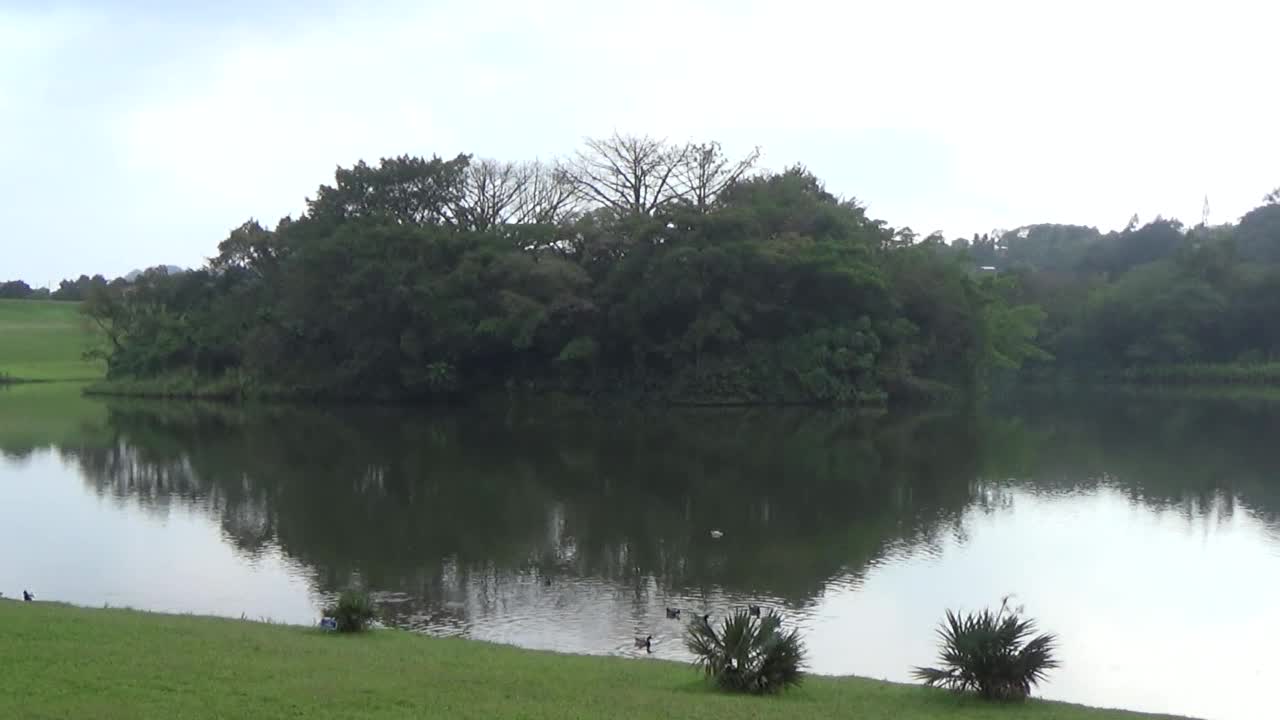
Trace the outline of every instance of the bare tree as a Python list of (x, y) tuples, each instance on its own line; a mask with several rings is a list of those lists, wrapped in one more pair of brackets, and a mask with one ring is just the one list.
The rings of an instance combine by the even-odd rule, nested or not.
[(529, 224), (559, 224), (577, 215), (581, 204), (573, 182), (556, 167), (535, 161), (524, 166), (526, 180), (514, 214), (514, 222)]
[(514, 163), (485, 159), (471, 161), (463, 175), (459, 206), (456, 211), (460, 224), (475, 230), (483, 231), (510, 221), (528, 184), (527, 173), (523, 167)]
[(513, 163), (484, 159), (471, 162), (464, 177), (463, 188), (456, 213), (461, 224), (471, 229), (485, 231), (500, 225), (515, 224), (555, 224), (570, 218), (576, 210), (578, 202), (572, 184), (560, 176), (554, 168), (539, 162)]
[(677, 174), (689, 155), (690, 145), (673, 146), (664, 141), (648, 137), (626, 136), (616, 133), (607, 139), (591, 139), (586, 141), (586, 147), (561, 166), (561, 172), (571, 183), (578, 197), (585, 202), (605, 206), (623, 214), (651, 214), (665, 204), (680, 198), (682, 194)]
[(718, 195), (727, 187), (741, 178), (754, 167), (760, 156), (760, 151), (757, 146), (745, 157), (735, 162), (729, 159), (723, 152), (719, 142), (690, 145), (684, 162), (676, 169), (676, 180), (680, 188), (680, 195), (701, 211), (705, 212)]

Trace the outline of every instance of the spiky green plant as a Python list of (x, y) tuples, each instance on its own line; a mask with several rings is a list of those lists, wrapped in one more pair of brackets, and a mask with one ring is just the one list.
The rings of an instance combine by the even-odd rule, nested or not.
[(325, 609), (325, 615), (333, 618), (336, 622), (336, 631), (341, 632), (361, 632), (368, 629), (376, 614), (375, 605), (371, 597), (367, 592), (357, 589), (349, 589), (343, 591), (338, 598), (336, 603)]
[(974, 692), (988, 700), (1024, 700), (1034, 686), (1045, 680), (1047, 671), (1060, 666), (1054, 657), (1057, 641), (1056, 636), (1049, 633), (1037, 635), (1035, 621), (1022, 618), (1022, 610), (1010, 608), (1006, 597), (997, 612), (989, 609), (960, 616), (948, 610), (946, 620), (937, 630), (941, 641), (940, 668), (917, 667), (912, 674), (929, 686), (942, 687), (961, 692)]
[(754, 617), (744, 608), (725, 618), (718, 628), (700, 618), (691, 623), (686, 635), (686, 646), (696, 657), (695, 664), (722, 689), (734, 692), (762, 694), (778, 692), (802, 683), (807, 652), (796, 629), (781, 630), (782, 617), (772, 611), (763, 617)]

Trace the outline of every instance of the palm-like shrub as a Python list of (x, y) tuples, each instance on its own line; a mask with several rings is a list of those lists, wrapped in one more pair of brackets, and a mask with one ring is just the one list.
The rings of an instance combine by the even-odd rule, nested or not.
[(1058, 667), (1058, 662), (1054, 659), (1057, 637), (1048, 633), (1037, 635), (1035, 621), (1022, 618), (1022, 610), (1009, 608), (1007, 597), (996, 612), (987, 609), (961, 617), (948, 610), (946, 620), (937, 631), (941, 640), (940, 668), (915, 668), (913, 675), (927, 685), (941, 687), (963, 692), (975, 692), (983, 698), (993, 700), (1021, 700), (1026, 698), (1033, 687), (1044, 680), (1048, 670)]
[(325, 615), (334, 619), (337, 632), (361, 632), (369, 628), (376, 614), (373, 600), (367, 592), (355, 589), (349, 589), (342, 592), (338, 598), (336, 603), (325, 609)]
[(762, 617), (754, 617), (744, 608), (725, 618), (718, 629), (699, 617), (690, 624), (686, 637), (686, 646), (696, 657), (695, 663), (721, 688), (729, 691), (761, 694), (777, 692), (801, 684), (806, 657), (804, 644), (796, 630), (782, 631), (780, 616), (772, 612)]

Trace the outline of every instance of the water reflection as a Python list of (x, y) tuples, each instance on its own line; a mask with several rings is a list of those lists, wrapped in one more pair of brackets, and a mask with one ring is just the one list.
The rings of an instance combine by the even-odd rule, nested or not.
[[(318, 570), (322, 589), (334, 589), (357, 572), (371, 585), (433, 598), (444, 591), (444, 558), (462, 570), (498, 568), (541, 576), (602, 578), (618, 581), (650, 576), (672, 591), (697, 592), (716, 587), (803, 604), (835, 576), (859, 572), (889, 547), (924, 547), (954, 526), (961, 511), (975, 498), (973, 432), (949, 418), (912, 418), (876, 433), (876, 421), (855, 416), (722, 412), (584, 418), (577, 414), (508, 414), (497, 419), (489, 412), (416, 415), (376, 410), (341, 413), (276, 408), (260, 410), (124, 404), (109, 406), (109, 441), (59, 449), (100, 496), (130, 501), (163, 516), (175, 502), (215, 515), (229, 540), (249, 555), (271, 542)], [(731, 542), (711, 539), (712, 528), (721, 530)]]
[[(678, 622), (665, 619), (666, 606), (716, 614), (751, 601), (778, 608), (809, 637), (816, 671), (905, 679), (910, 666), (933, 658), (932, 626), (945, 607), (977, 607), (1012, 591), (1066, 640), (1065, 664), (1047, 694), (1086, 703), (1243, 718), (1261, 697), (1235, 686), (1261, 668), (1280, 673), (1275, 661), (1240, 650), (1240, 634), (1280, 641), (1280, 627), (1269, 608), (1280, 595), (1280, 486), (1272, 473), (1280, 454), (1269, 434), (1280, 411), (1271, 405), (1114, 396), (1025, 398), (978, 412), (880, 417), (801, 410), (622, 412), (504, 405), (444, 411), (206, 406), (181, 403), (63, 403), (67, 424), (34, 435), (0, 399), (0, 539), (36, 522), (45, 554), (22, 572), (64, 571), (47, 577), (68, 599), (310, 622), (322, 598), (354, 581), (376, 590), (387, 622), (409, 628), (565, 651), (634, 654), (632, 636), (653, 633), (655, 656), (683, 659)], [(1237, 657), (1224, 661), (1150, 669), (1155, 660), (1210, 657), (1210, 650)], [(1214, 677), (1230, 692), (1191, 693)], [(92, 552), (93, 532), (110, 551)]]

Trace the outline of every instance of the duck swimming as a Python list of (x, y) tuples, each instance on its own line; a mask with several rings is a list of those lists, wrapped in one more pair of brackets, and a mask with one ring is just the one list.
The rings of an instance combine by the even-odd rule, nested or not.
[(635, 637), (635, 647), (640, 648), (645, 648), (647, 652), (651, 653), (652, 649), (651, 647), (653, 637), (651, 635), (644, 637), (639, 636)]
[(666, 617), (669, 619), (679, 619), (681, 614), (681, 610), (677, 608), (666, 607)]

